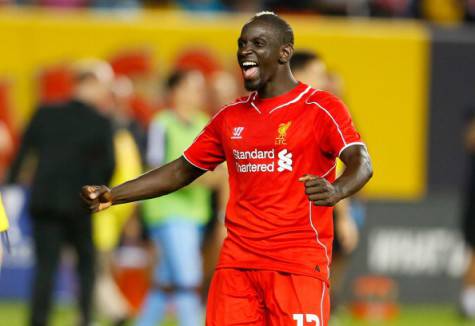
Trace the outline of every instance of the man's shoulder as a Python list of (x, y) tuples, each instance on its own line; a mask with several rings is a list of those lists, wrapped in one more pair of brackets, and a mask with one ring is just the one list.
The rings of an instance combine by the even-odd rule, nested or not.
[(112, 120), (103, 113), (99, 112), (99, 110), (91, 105), (84, 103), (76, 101), (71, 101), (67, 105), (70, 110), (75, 111), (79, 114), (83, 115), (84, 119), (88, 119), (91, 123), (95, 123), (100, 125), (103, 127), (112, 127)]
[(54, 103), (41, 103), (37, 106), (35, 114), (42, 116), (48, 116), (57, 114), (61, 112), (68, 105), (64, 102), (58, 102)]
[(32, 118), (32, 124), (37, 125), (35, 124), (50, 123), (56, 123), (56, 120), (62, 120), (60, 115), (64, 107), (64, 103), (40, 103), (36, 108), (33, 113)]
[(225, 116), (230, 114), (234, 114), (241, 109), (245, 109), (249, 107), (252, 99), (255, 95), (255, 92), (253, 92), (246, 96), (240, 97), (236, 99), (230, 103), (220, 108), (213, 118), (215, 118), (219, 116)]
[(240, 97), (236, 99), (230, 103), (224, 106), (222, 109), (233, 108), (240, 108), (247, 107), (249, 106), (252, 99), (255, 95), (255, 92), (253, 92), (248, 95), (241, 97)]
[(115, 133), (115, 128), (112, 119), (100, 112), (95, 108), (89, 105), (85, 105), (75, 106), (77, 104), (69, 105), (65, 112), (69, 111), (67, 114), (72, 118), (77, 119), (75, 126), (78, 123), (86, 129), (94, 132), (90, 133), (96, 137), (102, 137), (109, 138)]
[(320, 111), (324, 111), (328, 114), (329, 113), (337, 113), (342, 110), (346, 110), (346, 107), (342, 100), (330, 92), (316, 89), (313, 89), (309, 97), (305, 101), (306, 104), (320, 110)]
[(313, 88), (310, 90), (310, 94), (306, 100), (307, 104), (315, 104), (311, 102), (315, 102), (318, 104), (324, 103), (341, 102), (341, 101), (338, 97), (331, 93), (330, 92), (318, 89), (313, 89)]

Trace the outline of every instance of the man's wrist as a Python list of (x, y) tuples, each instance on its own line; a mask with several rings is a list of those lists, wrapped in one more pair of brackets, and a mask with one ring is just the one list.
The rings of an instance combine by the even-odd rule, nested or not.
[(118, 194), (117, 187), (113, 187), (109, 189), (110, 199), (111, 205), (114, 205), (118, 203)]
[(344, 191), (343, 187), (337, 182), (336, 182), (332, 184), (334, 188), (335, 196), (336, 194), (337, 200), (338, 202), (342, 200), (347, 197), (347, 196)]

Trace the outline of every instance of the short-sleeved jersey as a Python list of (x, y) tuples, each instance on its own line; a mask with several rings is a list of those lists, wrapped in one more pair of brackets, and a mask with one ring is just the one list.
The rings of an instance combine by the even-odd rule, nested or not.
[(276, 97), (263, 99), (256, 92), (225, 107), (217, 113), (190, 147), (184, 152), (184, 156), (190, 163), (203, 170), (213, 170), (220, 162), (227, 161), (229, 174), (230, 194), (225, 221), (228, 233), (222, 248), (217, 268), (235, 268), (273, 270), (312, 276), (328, 282), (333, 232), (332, 207), (316, 207), (306, 197), (304, 186), (298, 179), (305, 174), (317, 175), (334, 182), (336, 159), (346, 147), (362, 143), (344, 104), (330, 93), (314, 89), (301, 83), (289, 92)]

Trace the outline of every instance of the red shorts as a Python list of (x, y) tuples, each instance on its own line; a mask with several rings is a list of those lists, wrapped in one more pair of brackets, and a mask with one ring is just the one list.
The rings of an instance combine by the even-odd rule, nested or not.
[(330, 300), (328, 287), (326, 283), (318, 279), (306, 276), (274, 271), (231, 269), (220, 269), (215, 272), (209, 291), (206, 318), (206, 326), (236, 326), (240, 325), (253, 326), (328, 326), (330, 311)]

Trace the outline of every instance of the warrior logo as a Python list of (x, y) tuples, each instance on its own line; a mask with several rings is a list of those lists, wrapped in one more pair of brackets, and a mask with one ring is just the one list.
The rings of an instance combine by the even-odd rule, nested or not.
[(233, 133), (231, 139), (241, 139), (242, 137), (241, 135), (244, 129), (244, 127), (236, 127), (233, 129)]
[(289, 121), (286, 123), (281, 123), (278, 128), (278, 137), (276, 137), (276, 142), (275, 140), (276, 145), (285, 145), (286, 143), (287, 130), (288, 130), (291, 125), (291, 123), (293, 122)]

